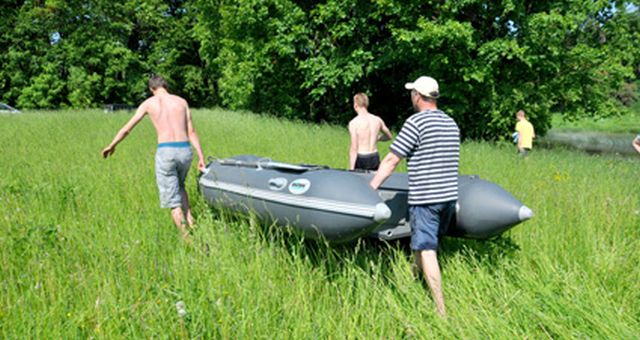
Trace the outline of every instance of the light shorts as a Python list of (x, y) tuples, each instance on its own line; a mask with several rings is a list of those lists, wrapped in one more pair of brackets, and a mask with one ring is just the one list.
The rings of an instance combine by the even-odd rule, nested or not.
[(409, 209), (410, 214), (411, 236), (411, 247), (413, 251), (426, 250), (437, 250), (439, 239), (446, 233), (449, 225), (455, 213), (456, 200), (449, 202), (424, 205), (411, 205)]
[(188, 142), (172, 142), (170, 143), (160, 143), (158, 147), (155, 158), (155, 165), (156, 179), (159, 192), (160, 204), (162, 208), (172, 208), (180, 207), (182, 203), (181, 189), (184, 190), (185, 186), (185, 182), (193, 157), (192, 151)]

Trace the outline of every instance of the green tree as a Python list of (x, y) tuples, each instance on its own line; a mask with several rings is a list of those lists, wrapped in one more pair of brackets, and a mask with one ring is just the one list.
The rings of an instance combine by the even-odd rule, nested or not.
[(17, 60), (22, 58), (15, 56), (15, 50), (13, 51), (14, 57), (10, 56), (11, 51), (10, 46), (14, 43), (13, 30), (17, 22), (20, 8), (20, 4), (16, 2), (7, 0), (0, 0), (1, 8), (3, 9), (2, 18), (0, 21), (0, 76), (0, 100), (7, 102), (12, 105), (15, 105), (15, 95), (9, 92), (16, 85), (12, 85), (12, 82), (24, 83), (21, 79), (21, 77), (14, 74), (14, 71), (17, 67)]
[(300, 89), (303, 78), (297, 69), (306, 37), (305, 17), (304, 12), (288, 0), (206, 1), (202, 0), (196, 3), (200, 9), (196, 31), (201, 42), (201, 50), (206, 62), (213, 68), (212, 72), (217, 78), (218, 94), (223, 105), (233, 109), (249, 109), (259, 112), (269, 112), (288, 117), (300, 117), (298, 110), (300, 101), (305, 95)]
[(568, 119), (614, 115), (626, 110), (619, 102), (633, 103), (633, 84), (640, 74), (639, 10), (628, 2), (595, 1), (583, 2), (570, 1), (472, 0), (458, 1), (412, 0), (335, 0), (313, 1), (285, 0), (155, 0), (139, 1), (75, 0), (9, 1), (2, 1), (3, 20), (0, 24), (0, 43), (8, 47), (0, 51), (0, 98), (23, 107), (84, 107), (116, 102), (136, 104), (148, 95), (145, 84), (151, 72), (166, 75), (174, 92), (187, 98), (194, 106), (219, 104), (232, 109), (246, 109), (293, 118), (344, 123), (353, 115), (350, 103), (353, 94), (362, 91), (370, 94), (372, 111), (382, 116), (389, 124), (398, 126), (412, 111), (403, 83), (428, 74), (441, 82), (441, 107), (457, 119), (465, 138), (506, 139), (514, 127), (514, 112), (524, 108), (540, 134), (549, 128), (551, 113), (559, 113)]
[(193, 37), (194, 16), (185, 1), (173, 0), (124, 1), (116, 2), (101, 0), (80, 0), (60, 1), (50, 0), (17, 2), (7, 7), (7, 20), (0, 37), (8, 48), (0, 53), (3, 66), (0, 76), (0, 83), (3, 98), (24, 108), (37, 107), (79, 107), (98, 106), (104, 103), (127, 103), (131, 105), (138, 103), (147, 95), (146, 80), (151, 73), (160, 73), (167, 77), (174, 91), (188, 98), (195, 106), (213, 104), (209, 79), (201, 69), (202, 61), (198, 55), (198, 42)]
[(61, 90), (64, 86), (60, 73), (63, 63), (61, 54), (47, 53), (51, 46), (51, 41), (53, 30), (56, 26), (56, 17), (53, 8), (28, 2), (21, 3), (17, 2), (10, 5), (3, 6), (6, 10), (6, 17), (3, 16), (2, 40), (5, 47), (2, 51), (2, 69), (0, 74), (2, 87), (2, 98), (10, 103), (14, 103), (25, 108), (36, 107), (58, 107), (61, 102)]
[(630, 15), (606, 0), (586, 3), (566, 2), (471, 1), (455, 2), (378, 0), (370, 2), (358, 1), (349, 2), (329, 1), (310, 10), (313, 38), (311, 55), (302, 63), (306, 88), (325, 111), (323, 115), (345, 121), (344, 107), (351, 94), (359, 89), (368, 90), (386, 118), (393, 122), (395, 117), (403, 118), (410, 113), (403, 83), (424, 74), (433, 76), (440, 81), (443, 94), (441, 105), (458, 120), (466, 137), (488, 139), (505, 138), (514, 125), (513, 113), (520, 108), (526, 109), (539, 132), (543, 132), (549, 127), (551, 112), (558, 112), (569, 118), (585, 116), (604, 116), (621, 112), (614, 95), (632, 75), (634, 55), (637, 61), (637, 32), (627, 22)]

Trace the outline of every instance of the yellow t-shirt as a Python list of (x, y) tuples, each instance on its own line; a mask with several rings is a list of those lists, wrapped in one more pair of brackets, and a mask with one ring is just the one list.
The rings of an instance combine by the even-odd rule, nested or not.
[(518, 133), (518, 147), (532, 149), (532, 141), (534, 134), (534, 129), (531, 123), (524, 119), (517, 123), (515, 128)]

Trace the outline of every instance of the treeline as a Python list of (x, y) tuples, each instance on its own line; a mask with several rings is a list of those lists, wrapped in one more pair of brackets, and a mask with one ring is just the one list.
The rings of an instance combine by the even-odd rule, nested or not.
[(336, 0), (314, 1), (286, 0), (145, 0), (69, 0), (3, 1), (0, 28), (0, 99), (21, 108), (98, 107), (106, 103), (137, 104), (147, 96), (146, 81), (150, 73), (162, 74), (169, 79), (172, 91), (187, 98), (193, 106), (217, 106), (268, 113), (290, 118), (344, 123), (353, 115), (351, 103), (352, 94), (362, 91), (371, 95), (371, 111), (381, 115), (391, 124), (400, 122), (411, 113), (409, 97), (402, 84), (427, 74), (439, 80), (443, 97), (440, 105), (459, 122), (465, 137), (491, 139), (502, 137), (514, 127), (513, 112), (524, 108), (540, 133), (549, 127), (551, 113), (559, 112), (569, 118), (618, 114), (636, 99), (635, 83), (640, 73), (640, 15), (636, 3), (601, 1), (521, 1)]

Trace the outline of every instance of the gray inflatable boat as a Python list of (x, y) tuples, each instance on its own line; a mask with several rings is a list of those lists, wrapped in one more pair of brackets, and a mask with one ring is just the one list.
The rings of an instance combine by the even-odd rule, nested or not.
[[(211, 161), (199, 180), (201, 191), (209, 204), (224, 207), (243, 212), (252, 211), (260, 218), (293, 228), (308, 238), (326, 240), (333, 243), (347, 242), (366, 235), (381, 239), (390, 240), (410, 236), (407, 199), (408, 193), (407, 173), (393, 173), (377, 191), (368, 186), (374, 173), (339, 170), (323, 166), (284, 163), (249, 155)], [(532, 217), (532, 212), (510, 194), (497, 185), (474, 176), (459, 176), (459, 197), (456, 216), (446, 235), (480, 239), (485, 239), (499, 234), (519, 223)]]

